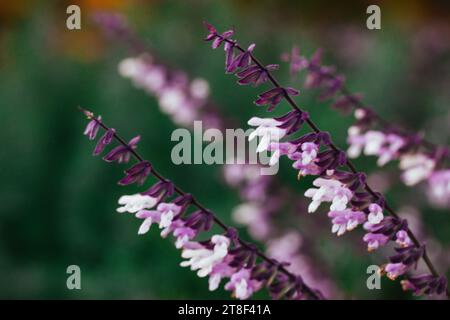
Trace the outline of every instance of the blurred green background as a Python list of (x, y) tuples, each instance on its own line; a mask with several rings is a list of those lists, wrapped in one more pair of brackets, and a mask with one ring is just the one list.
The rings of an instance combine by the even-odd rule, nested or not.
[[(109, 41), (89, 20), (89, 14), (96, 10), (106, 10), (125, 14), (147, 44), (170, 64), (209, 81), (213, 100), (218, 102), (224, 114), (239, 119), (241, 128), (252, 115), (264, 115), (263, 111), (251, 105), (258, 90), (237, 87), (232, 77), (223, 74), (223, 57), (221, 52), (213, 52), (202, 40), (204, 33), (201, 21), (208, 20), (222, 30), (234, 25), (241, 43), (257, 43), (256, 54), (266, 63), (278, 63), (280, 54), (298, 43), (309, 56), (318, 46), (323, 48), (326, 62), (338, 66), (338, 70), (346, 75), (350, 90), (364, 93), (365, 101), (386, 117), (416, 131), (424, 130), (432, 142), (449, 144), (450, 27), (449, 3), (444, 1), (379, 1), (382, 12), (382, 31), (366, 30), (366, 7), (375, 1), (148, 1), (93, 0), (73, 1), (0, 1), (0, 167), (2, 181), (0, 195), (0, 298), (163, 298), (229, 298), (229, 293), (221, 290), (209, 294), (206, 280), (179, 266), (180, 256), (170, 241), (161, 239), (155, 229), (143, 238), (136, 235), (139, 221), (128, 216), (115, 214), (117, 200), (121, 194), (138, 192), (134, 187), (121, 188), (116, 183), (121, 176), (121, 168), (107, 164), (91, 156), (92, 144), (81, 134), (86, 123), (75, 107), (80, 105), (93, 110), (128, 138), (138, 133), (143, 137), (140, 150), (159, 170), (231, 223), (230, 210), (239, 203), (238, 196), (221, 181), (220, 166), (172, 165), (170, 158), (171, 147), (170, 134), (176, 127), (158, 108), (155, 100), (118, 75), (117, 63), (130, 54), (120, 44)], [(331, 234), (317, 242), (339, 289), (345, 298), (408, 298), (395, 282), (383, 281), (383, 290), (366, 290), (366, 265), (383, 263), (383, 255), (366, 255), (363, 243), (352, 235), (338, 238)], [(414, 211), (423, 223), (424, 233), (438, 249), (439, 268), (449, 275), (450, 217), (447, 210), (430, 208), (419, 188), (410, 189), (397, 182), (389, 187), (387, 197), (396, 208)], [(339, 145), (345, 146), (346, 129), (352, 121), (328, 109), (327, 103), (318, 103), (314, 91), (306, 90), (297, 100), (321, 127), (332, 132)], [(65, 28), (66, 7), (77, 3), (82, 9), (82, 30), (70, 31)], [(82, 291), (66, 289), (66, 267), (73, 264), (80, 265), (82, 272)], [(280, 170), (279, 176), (301, 196), (308, 184), (296, 182), (294, 173), (286, 162)], [(301, 81), (289, 80), (287, 65), (277, 73), (283, 83), (299, 88)], [(375, 159), (357, 159), (357, 166), (369, 172), (376, 170)], [(396, 164), (390, 164), (381, 178), (398, 182)], [(360, 250), (355, 250), (350, 241), (359, 241)], [(300, 219), (315, 219), (309, 215)]]

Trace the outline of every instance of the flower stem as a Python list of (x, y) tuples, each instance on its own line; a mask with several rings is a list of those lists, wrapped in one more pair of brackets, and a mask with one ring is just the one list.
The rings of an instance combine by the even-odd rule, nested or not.
[[(297, 277), (286, 269), (284, 266), (275, 262), (258, 249), (255, 252), (257, 256), (266, 262), (277, 267), (279, 271), (283, 273), (287, 276), (294, 281)], [(123, 146), (127, 148), (134, 157), (140, 162), (144, 161), (144, 158), (134, 149), (129, 147), (126, 141), (119, 135), (115, 132), (113, 136), (116, 141)], [(316, 292), (318, 291), (308, 286), (309, 285), (304, 284), (303, 288), (308, 295), (314, 300), (320, 300), (324, 298)], [(229, 228), (226, 224), (219, 219), (213, 212), (213, 220), (215, 223), (217, 225), (226, 232)], [(206, 212), (212, 212), (203, 205), (192, 196), (192, 204), (199, 209)], [(95, 120), (98, 124), (103, 130), (108, 131), (110, 128), (101, 121), (100, 121), (91, 114), (91, 115), (87, 117), (91, 120)], [(161, 174), (152, 167), (151, 168), (151, 174), (156, 178), (161, 181), (168, 181)], [(249, 250), (254, 250), (253, 246), (239, 238), (237, 238), (238, 243)], [(181, 196), (188, 194), (174, 184), (174, 191)], [(86, 114), (85, 109), (78, 107), (82, 112)]]
[[(266, 71), (269, 79), (272, 83), (274, 87), (278, 88), (282, 88), (280, 84), (276, 78), (271, 74), (270, 70), (267, 70), (261, 62), (251, 53), (250, 54), (251, 60), (258, 66)], [(435, 276), (440, 276), (433, 264), (428, 255), (426, 251), (425, 251), (422, 257), (424, 261), (431, 273)], [(283, 90), (285, 99), (294, 110), (302, 111), (298, 106), (294, 100)], [(408, 228), (407, 232), (409, 237), (410, 237), (416, 247), (420, 247), (420, 243), (412, 231)], [(313, 121), (308, 118), (306, 122), (313, 131), (317, 133), (322, 132), (319, 128)], [(231, 44), (238, 50), (242, 52), (246, 51), (238, 44), (228, 39), (222, 37), (223, 40)], [(354, 173), (358, 173), (357, 169), (350, 160), (346, 159), (346, 166)], [(398, 214), (387, 204), (384, 205), (389, 214), (394, 217), (399, 218)], [(366, 183), (364, 185), (364, 189), (373, 196), (377, 198), (377, 195), (373, 189)], [(335, 151), (340, 151), (340, 149), (330, 140), (330, 147)], [(449, 295), (448, 289), (446, 293), (448, 297)], [(217, 36), (221, 37), (220, 35)]]

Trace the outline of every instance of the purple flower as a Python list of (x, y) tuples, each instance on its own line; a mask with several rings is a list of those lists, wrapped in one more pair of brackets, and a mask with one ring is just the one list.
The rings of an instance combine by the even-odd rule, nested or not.
[(305, 81), (305, 87), (309, 88), (313, 88), (320, 87), (326, 82), (330, 81), (333, 77), (333, 73), (335, 72), (335, 67), (321, 66), (322, 51), (319, 47), (313, 55), (309, 61), (307, 66), (308, 72)]
[[(157, 182), (146, 191), (141, 194), (155, 199), (156, 203), (158, 203), (164, 199), (173, 195), (174, 191), (174, 186), (172, 182), (168, 180), (163, 180)], [(182, 206), (184, 209), (192, 198), (190, 195), (185, 195), (177, 198), (172, 202), (177, 205)]]
[(304, 57), (300, 55), (300, 50), (298, 46), (293, 46), (290, 54), (288, 53), (284, 53), (281, 57), (282, 60), (286, 62), (290, 62), (290, 72), (292, 76), (294, 76), (300, 71), (308, 67), (309, 61)]
[[(294, 160), (293, 167), (301, 172), (301, 175), (312, 174), (320, 174), (321, 170), (315, 163), (317, 158), (317, 156), (320, 146), (313, 142), (305, 142), (300, 145), (299, 151), (292, 153), (288, 155), (291, 160)], [(313, 172), (311, 174), (311, 168)]]
[(112, 162), (116, 161), (119, 163), (125, 163), (129, 161), (131, 156), (132, 150), (135, 150), (140, 139), (140, 136), (135, 136), (137, 137), (132, 138), (127, 145), (127, 146), (120, 145), (115, 148), (112, 150), (105, 156), (102, 158), (107, 162)]
[(268, 263), (267, 261), (263, 261), (263, 262), (258, 264), (253, 267), (251, 275), (251, 278), (257, 280), (263, 284), (265, 286), (270, 286), (275, 279), (279, 271), (279, 267), (282, 265), (285, 266), (289, 264), (287, 263), (282, 264), (277, 261), (273, 259), (270, 261), (273, 263)]
[(328, 78), (323, 81), (323, 85), (322, 86), (324, 87), (319, 97), (320, 100), (325, 100), (335, 95), (338, 91), (342, 89), (345, 79), (344, 77), (339, 75), (340, 76), (332, 77)]
[(174, 228), (171, 228), (172, 223), (179, 214), (182, 208), (172, 203), (160, 203), (157, 208), (157, 210), (147, 211), (149, 210), (142, 210), (137, 213), (136, 217), (144, 220), (139, 229), (138, 234), (142, 235), (148, 232), (150, 227), (154, 223), (158, 223), (160, 228), (163, 229), (162, 234), (163, 237), (167, 235), (169, 231), (173, 231)]
[(394, 280), (399, 276), (404, 274), (407, 270), (407, 266), (402, 263), (390, 263), (385, 266), (384, 266), (383, 270), (386, 274), (389, 279)]
[(85, 128), (84, 135), (88, 136), (89, 140), (94, 140), (97, 134), (100, 127), (101, 120), (101, 116), (100, 116), (97, 118), (93, 118), (93, 114), (88, 111), (85, 111), (85, 114), (89, 116), (88, 117), (92, 119)]
[[(173, 236), (176, 237), (176, 241), (175, 245), (177, 249), (179, 249), (183, 248), (186, 243), (191, 240), (196, 236), (198, 232), (192, 228), (186, 227), (184, 225), (175, 227), (174, 231), (173, 232)], [(177, 220), (175, 221), (181, 221), (179, 220), (181, 219)]]
[(208, 29), (209, 33), (204, 40), (207, 41), (213, 41), (212, 44), (212, 48), (215, 49), (219, 47), (222, 43), (232, 36), (234, 32), (233, 30), (229, 30), (224, 32), (220, 35), (218, 34), (216, 29), (210, 24), (208, 22), (204, 22), (205, 27)]
[(230, 263), (229, 263), (232, 267), (240, 269), (243, 268), (252, 268), (254, 265), (256, 261), (256, 254), (257, 248), (253, 245), (248, 245), (251, 247), (249, 248), (242, 246), (238, 246), (233, 249), (229, 251), (229, 253), (232, 257), (232, 259)]
[(278, 142), (271, 142), (268, 147), (267, 150), (273, 152), (270, 159), (269, 163), (270, 167), (276, 165), (279, 161), (280, 156), (285, 155), (290, 155), (294, 153), (297, 149), (297, 146), (289, 142), (280, 143)]
[(320, 152), (317, 156), (317, 160), (316, 164), (322, 169), (321, 175), (325, 174), (327, 171), (331, 170), (335, 170), (337, 167), (345, 165), (347, 160), (346, 157), (345, 152), (338, 150), (331, 149)]
[(345, 95), (338, 98), (335, 101), (332, 105), (332, 109), (333, 108), (343, 111), (345, 113), (346, 113), (350, 112), (355, 106), (357, 104), (362, 100), (362, 95), (360, 94), (352, 94), (350, 95)]
[(397, 254), (389, 258), (390, 262), (383, 268), (389, 278), (392, 280), (396, 279), (398, 276), (403, 274), (412, 267), (416, 267), (418, 261), (423, 255), (425, 251), (425, 246), (416, 247), (414, 244), (410, 246), (401, 248), (394, 248)]
[(272, 89), (271, 89), (263, 93), (258, 96), (259, 97), (255, 102), (256, 105), (260, 106), (265, 105), (269, 105), (268, 109), (266, 110), (271, 111), (281, 102), (281, 100), (289, 95), (298, 95), (299, 93), (300, 92), (290, 87), (286, 88), (277, 87)]
[(235, 57), (232, 60), (229, 64), (226, 70), (228, 72), (226, 73), (231, 73), (235, 72), (238, 68), (243, 68), (248, 66), (251, 62), (251, 58), (252, 52), (255, 48), (255, 44), (251, 44), (246, 51), (244, 51), (240, 53)]
[(93, 153), (94, 156), (99, 155), (102, 151), (103, 153), (104, 148), (111, 143), (114, 137), (115, 131), (116, 133), (115, 129), (111, 128), (107, 130), (105, 134), (101, 137), (96, 146)]
[(346, 231), (350, 231), (357, 227), (358, 225), (363, 223), (366, 219), (366, 215), (362, 212), (358, 211), (354, 211), (350, 209), (346, 209), (338, 211), (337, 210), (328, 212), (328, 216), (332, 219), (332, 233), (336, 233), (338, 236), (343, 235)]
[(380, 223), (384, 219), (383, 210), (381, 206), (376, 203), (373, 203), (369, 205), (368, 210), (369, 211), (368, 218), (368, 223), (370, 223), (372, 225), (376, 225)]
[(294, 280), (281, 273), (277, 273), (276, 279), (269, 287), (269, 292), (272, 298), (277, 300), (283, 298), (291, 300), (298, 300), (303, 299), (305, 295), (304, 288), (304, 282), (300, 276), (296, 277)]
[(223, 262), (218, 263), (213, 266), (211, 271), (209, 274), (209, 280), (208, 282), (210, 291), (213, 291), (217, 289), (221, 281), (224, 277), (231, 277), (235, 271), (235, 269), (230, 266), (229, 265), (227, 261), (228, 256), (226, 257)]
[(251, 278), (251, 273), (249, 269), (242, 268), (237, 272), (232, 275), (229, 282), (225, 286), (225, 290), (233, 291), (233, 296), (237, 298), (242, 300), (247, 299), (252, 296), (254, 292), (258, 291), (262, 287), (261, 283)]
[(341, 182), (347, 186), (350, 190), (354, 191), (356, 190), (364, 184), (366, 180), (366, 175), (363, 173), (355, 173), (343, 171), (339, 171), (335, 170), (331, 176), (337, 180)]
[(198, 210), (194, 212), (187, 218), (185, 225), (195, 230), (202, 231), (207, 231), (211, 229), (214, 217), (211, 212), (203, 210)]
[(381, 246), (385, 245), (389, 240), (389, 238), (382, 234), (368, 233), (364, 235), (363, 240), (363, 241), (367, 243), (368, 249), (369, 253), (370, 252), (377, 249)]
[(323, 132), (315, 133), (317, 132), (312, 132), (304, 135), (297, 139), (290, 141), (295, 144), (300, 144), (306, 142), (313, 142), (318, 145), (329, 145), (331, 141), (331, 140), (330, 136), (328, 132)]
[(409, 237), (407, 231), (403, 230), (401, 230), (396, 233), (396, 243), (400, 245), (402, 247), (407, 247), (412, 245), (413, 243), (411, 239)]
[(138, 185), (142, 185), (147, 177), (150, 173), (152, 169), (151, 164), (147, 161), (142, 161), (140, 162), (129, 169), (125, 171), (126, 176), (119, 181), (119, 185), (128, 185), (136, 182)]
[(279, 66), (275, 64), (271, 64), (266, 66), (263, 68), (257, 65), (251, 65), (245, 69), (235, 74), (239, 79), (237, 84), (244, 85), (252, 84), (255, 86), (259, 85), (265, 82), (269, 79), (268, 76), (269, 72), (272, 71), (277, 70)]
[(391, 240), (394, 240), (396, 235), (398, 231), (403, 230), (408, 230), (408, 224), (406, 220), (397, 218), (392, 216), (388, 216), (383, 218), (380, 223), (374, 225), (370, 223), (366, 223), (363, 228), (372, 233), (378, 234), (382, 234), (387, 237)]
[(407, 279), (401, 281), (402, 287), (404, 291), (409, 290), (413, 291), (414, 295), (419, 296), (425, 294), (430, 295), (435, 294), (439, 295), (445, 293), (447, 286), (447, 282), (444, 276), (434, 276), (430, 274), (423, 274), (415, 276), (408, 276)]
[(282, 116), (273, 118), (277, 121), (281, 123), (278, 127), (286, 130), (286, 135), (289, 135), (298, 131), (303, 123), (308, 119), (309, 119), (309, 114), (306, 112), (298, 110), (293, 110)]

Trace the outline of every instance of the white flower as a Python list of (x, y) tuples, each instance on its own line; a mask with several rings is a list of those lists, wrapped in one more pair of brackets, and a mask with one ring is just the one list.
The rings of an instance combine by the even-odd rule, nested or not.
[(382, 132), (376, 131), (371, 131), (373, 130), (366, 132), (364, 136), (365, 140), (364, 154), (369, 155), (379, 155), (380, 151), (382, 147), (385, 142), (386, 137), (385, 136)]
[(440, 206), (450, 206), (450, 170), (440, 170), (434, 172), (430, 177), (428, 181), (429, 183), (428, 191), (428, 195), (434, 202), (436, 204)]
[(118, 68), (119, 74), (124, 77), (131, 78), (135, 77), (138, 72), (140, 71), (142, 66), (139, 60), (140, 59), (132, 58), (126, 58), (119, 63)]
[(117, 207), (117, 212), (122, 213), (127, 212), (131, 213), (135, 213), (141, 210), (145, 209), (149, 209), (153, 207), (157, 204), (158, 199), (147, 195), (137, 194), (133, 195), (125, 195), (119, 198), (118, 204), (123, 206), (118, 208)]
[(310, 204), (308, 208), (309, 213), (315, 212), (322, 202), (332, 202), (332, 205), (330, 206), (330, 210), (345, 210), (347, 203), (351, 200), (353, 193), (340, 182), (336, 180), (332, 179), (317, 178), (313, 183), (313, 185), (320, 188), (311, 188), (306, 191), (305, 194), (306, 197), (312, 198), (312, 202)]
[(171, 224), (174, 217), (180, 212), (181, 208), (181, 207), (175, 204), (171, 203), (162, 203), (160, 204), (159, 204), (157, 209), (161, 214), (159, 226), (161, 229), (166, 228), (168, 228)]
[(249, 269), (243, 268), (232, 275), (229, 282), (225, 286), (225, 290), (233, 291), (234, 296), (239, 299), (243, 300), (244, 299), (248, 299), (253, 293), (261, 288), (261, 283), (255, 280), (251, 279), (251, 274)]
[(207, 81), (201, 78), (196, 78), (191, 82), (189, 90), (190, 90), (190, 93), (194, 98), (199, 99), (204, 99), (208, 97), (209, 93), (209, 85)]
[(278, 128), (277, 126), (282, 124), (282, 123), (272, 118), (263, 118), (253, 117), (247, 122), (251, 126), (258, 126), (249, 136), (249, 141), (252, 141), (255, 137), (260, 137), (260, 141), (256, 150), (256, 152), (262, 152), (267, 150), (270, 143), (273, 142), (277, 142), (287, 134), (285, 129)]
[(367, 114), (367, 111), (362, 108), (357, 108), (354, 113), (354, 117), (359, 120), (363, 119)]
[(379, 155), (379, 159), (377, 160), (377, 164), (378, 166), (382, 166), (389, 162), (390, 161), (397, 158), (398, 156), (398, 152), (405, 144), (405, 140), (401, 137), (397, 135), (393, 134), (388, 134), (386, 137), (385, 146), (380, 150)]
[(359, 157), (365, 144), (366, 140), (364, 135), (360, 134), (360, 130), (359, 127), (354, 126), (350, 126), (348, 130), (348, 135), (347, 142), (349, 145), (349, 147), (347, 151), (347, 155), (351, 158), (355, 158)]
[(416, 154), (407, 154), (401, 157), (399, 167), (404, 171), (402, 175), (402, 179), (407, 186), (412, 186), (429, 177), (432, 173), (435, 166), (435, 161), (427, 156), (423, 154), (418, 153)]
[(373, 203), (369, 205), (369, 209), (368, 222), (372, 225), (374, 225), (380, 223), (383, 219), (384, 217), (382, 209), (378, 204)]
[(166, 84), (167, 80), (167, 76), (165, 70), (159, 66), (146, 64), (145, 67), (145, 73), (143, 77), (139, 80), (143, 88), (148, 92), (152, 94), (157, 94), (163, 89)]
[(144, 219), (138, 231), (138, 234), (141, 235), (146, 234), (149, 230), (152, 224), (155, 223), (159, 223), (160, 221), (160, 217), (161, 213), (156, 210), (152, 210), (150, 211), (146, 210), (142, 210), (137, 213), (136, 212), (136, 217), (140, 219)]
[(225, 277), (229, 277), (234, 273), (235, 269), (230, 266), (228, 262), (222, 262), (217, 264), (216, 264), (209, 275), (209, 278), (208, 282), (209, 286), (209, 290), (212, 291), (216, 290), (219, 286), (221, 280)]
[(312, 142), (306, 142), (301, 145), (302, 154), (302, 160), (301, 158), (302, 165), (308, 165), (310, 164), (316, 159), (319, 148), (320, 147), (316, 144)]
[(182, 108), (185, 101), (186, 97), (184, 93), (181, 89), (174, 87), (169, 87), (164, 89), (161, 94), (159, 100), (159, 105), (163, 111), (169, 114), (174, 114), (178, 112)]
[(165, 237), (175, 228), (172, 228), (173, 218), (181, 211), (181, 207), (172, 203), (160, 203), (157, 208), (157, 210), (152, 210), (150, 211), (146, 210), (142, 210), (137, 213), (136, 217), (144, 220), (139, 229), (138, 234), (144, 234), (148, 232), (150, 227), (154, 223), (159, 223), (159, 228), (163, 229), (160, 236)]
[(229, 238), (221, 235), (215, 235), (211, 238), (211, 242), (215, 245), (213, 249), (208, 249), (202, 246), (195, 248), (188, 248), (184, 249), (182, 253), (182, 257), (189, 260), (181, 262), (181, 266), (185, 267), (190, 266), (192, 270), (198, 270), (197, 275), (200, 277), (204, 277), (211, 273), (214, 266), (222, 261), (226, 257), (228, 253), (228, 249), (230, 242)]

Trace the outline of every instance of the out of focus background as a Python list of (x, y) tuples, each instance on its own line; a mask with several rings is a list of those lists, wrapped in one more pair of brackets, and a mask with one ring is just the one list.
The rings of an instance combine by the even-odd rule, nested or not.
[[(238, 126), (245, 128), (248, 117), (265, 114), (252, 104), (258, 91), (237, 86), (232, 76), (224, 74), (222, 50), (214, 53), (202, 39), (205, 32), (201, 21), (208, 20), (222, 30), (233, 27), (242, 44), (257, 43), (256, 53), (265, 63), (280, 63), (280, 55), (297, 43), (308, 56), (321, 46), (325, 63), (334, 65), (345, 75), (349, 89), (364, 94), (364, 100), (386, 118), (417, 132), (425, 132), (429, 140), (448, 146), (450, 135), (450, 3), (445, 1), (379, 1), (382, 15), (382, 30), (366, 29), (366, 7), (376, 1), (185, 1), (118, 0), (44, 1), (0, 1), (0, 209), (0, 298), (19, 298), (32, 299), (59, 298), (70, 299), (123, 298), (164, 299), (229, 298), (230, 294), (222, 289), (209, 293), (206, 279), (200, 279), (188, 269), (179, 267), (180, 255), (171, 242), (160, 238), (156, 229), (145, 236), (137, 236), (138, 221), (130, 216), (116, 214), (117, 200), (122, 194), (138, 192), (134, 187), (121, 188), (116, 184), (122, 173), (121, 169), (91, 156), (93, 146), (82, 134), (86, 122), (76, 109), (78, 105), (91, 109), (128, 138), (138, 133), (142, 135), (141, 152), (164, 174), (193, 194), (230, 224), (234, 224), (230, 213), (239, 202), (239, 196), (223, 182), (220, 166), (192, 165), (174, 165), (170, 158), (172, 146), (170, 135), (177, 126), (159, 110), (156, 100), (119, 75), (118, 63), (132, 54), (123, 42), (107, 36), (89, 17), (100, 10), (124, 15), (144, 43), (167, 64), (208, 81), (212, 99), (220, 106), (222, 115), (236, 119)], [(382, 290), (368, 290), (366, 286), (366, 266), (385, 262), (384, 254), (367, 254), (360, 231), (338, 238), (330, 233), (320, 233), (314, 245), (328, 276), (333, 281), (340, 298), (389, 299), (412, 298), (401, 290), (399, 284), (383, 279)], [(399, 172), (393, 163), (380, 172), (374, 158), (357, 159), (358, 168), (375, 173), (371, 178), (400, 212), (414, 222), (422, 239), (426, 239), (439, 270), (450, 275), (450, 214), (448, 210), (435, 208), (426, 201), (420, 187), (408, 188), (398, 181)], [(321, 127), (331, 132), (340, 146), (345, 147), (346, 131), (352, 120), (330, 111), (326, 102), (319, 102), (314, 90), (305, 90), (297, 99)], [(278, 178), (301, 197), (309, 183), (296, 181), (294, 172), (286, 162), (282, 164)], [(66, 8), (72, 4), (80, 5), (82, 15), (82, 30), (68, 30)], [(81, 290), (68, 290), (66, 268), (74, 264), (81, 267)], [(302, 81), (290, 79), (287, 65), (283, 64), (277, 74), (282, 83), (299, 88)], [(299, 234), (303, 223), (316, 217), (298, 212)], [(251, 239), (244, 228), (239, 229), (244, 238)], [(329, 222), (325, 219), (323, 228), (329, 230)], [(266, 298), (265, 292), (256, 297)]]

